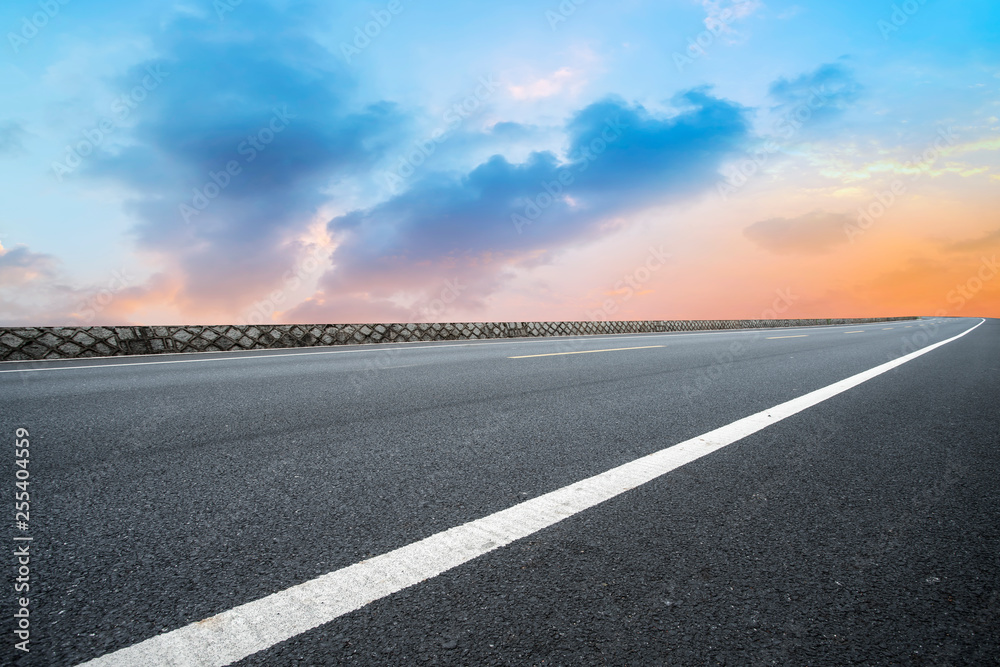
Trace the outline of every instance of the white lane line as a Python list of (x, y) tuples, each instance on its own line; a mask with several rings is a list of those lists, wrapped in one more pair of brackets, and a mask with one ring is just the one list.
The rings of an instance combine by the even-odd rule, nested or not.
[(638, 350), (642, 349), (661, 348), (666, 347), (663, 345), (646, 346), (590, 350), (550, 353), (507, 357), (510, 359), (519, 359), (543, 357), (572, 355), (598, 353), (620, 351)]
[(424, 581), (639, 486), (865, 382), (963, 336), (980, 326), (985, 320), (958, 335), (673, 446), (477, 520), (450, 529), (398, 549), (339, 570), (84, 663), (92, 667), (226, 666), (358, 609), (374, 601)]
[[(615, 341), (637, 338), (649, 339), (653, 338), (753, 334), (786, 331), (819, 330), (842, 328), (860, 325), (816, 325), (812, 326), (781, 328), (718, 330), (683, 333), (679, 332), (666, 332), (628, 335), (561, 336), (507, 339), (484, 339), (466, 343), (456, 343), (448, 341), (436, 341), (432, 344), (428, 341), (405, 341), (381, 344), (363, 344), (347, 346), (351, 349), (287, 352), (267, 354), (258, 354), (251, 350), (239, 351), (253, 354), (225, 357), (208, 357), (204, 355), (233, 354), (233, 351), (215, 351), (192, 353), (164, 353), (198, 355), (195, 359), (171, 359), (160, 361), (94, 364), (82, 363), (78, 365), (35, 368), (16, 368), (0, 370), (0, 374), (9, 373), (44, 372), (101, 368), (216, 362), (320, 355), (351, 354), (389, 350), (440, 349), (485, 345), (585, 342), (606, 340)], [(57, 359), (53, 360), (17, 360), (0, 362), (4, 364), (54, 363), (73, 361), (87, 361), (83, 359)], [(122, 355), (123, 358), (159, 357), (164, 355), (143, 354), (139, 355)]]

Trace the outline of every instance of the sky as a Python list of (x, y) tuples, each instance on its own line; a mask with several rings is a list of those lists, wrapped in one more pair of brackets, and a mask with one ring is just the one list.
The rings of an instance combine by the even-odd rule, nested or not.
[(618, 0), (300, 2), (292, 0), (212, 0), (121, 2), (106, 0), (8, 0), (0, 15), (0, 326), (44, 326), (792, 318), (924, 315), (1000, 317), (1000, 7), (992, 0), (945, 1)]

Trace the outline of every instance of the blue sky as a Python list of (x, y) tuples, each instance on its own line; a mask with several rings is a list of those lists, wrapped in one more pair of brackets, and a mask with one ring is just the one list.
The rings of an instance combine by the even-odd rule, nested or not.
[[(799, 290), (795, 316), (958, 312), (950, 293), (996, 251), (1000, 91), (1000, 8), (989, 2), (830, 3), (761, 1), (424, 3), (404, 0), (363, 3), (225, 1), (129, 3), (7, 2), (0, 11), (5, 35), (0, 85), (0, 324), (83, 324), (399, 320), (613, 319), (756, 316), (779, 288)], [(905, 178), (887, 210), (859, 229), (859, 215)], [(641, 281), (634, 275), (653, 247), (672, 259)], [(998, 280), (977, 291), (975, 305), (997, 310)]]

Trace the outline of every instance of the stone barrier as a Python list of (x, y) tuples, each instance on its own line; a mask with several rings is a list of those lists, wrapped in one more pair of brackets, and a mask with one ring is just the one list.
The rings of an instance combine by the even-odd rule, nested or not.
[(448, 323), (404, 324), (282, 325), (160, 326), (28, 327), (0, 328), (0, 361), (59, 359), (147, 354), (266, 349), (424, 341), (472, 340), (480, 339), (591, 335), (790, 327), (884, 322), (917, 319), (913, 317), (883, 318), (756, 320), (706, 320)]

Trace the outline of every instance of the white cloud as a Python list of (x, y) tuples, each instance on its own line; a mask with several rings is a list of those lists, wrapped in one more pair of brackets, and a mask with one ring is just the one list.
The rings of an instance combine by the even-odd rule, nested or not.
[(763, 3), (759, 0), (702, 0), (701, 3), (706, 12), (704, 23), (705, 27), (715, 33), (727, 34), (733, 37), (739, 33), (732, 26), (732, 22), (747, 18), (763, 7)]
[(582, 76), (582, 72), (568, 67), (563, 67), (548, 76), (520, 85), (511, 85), (507, 88), (514, 98), (520, 100), (537, 99), (544, 98), (559, 94), (568, 89), (573, 94), (577, 93), (587, 82)]

